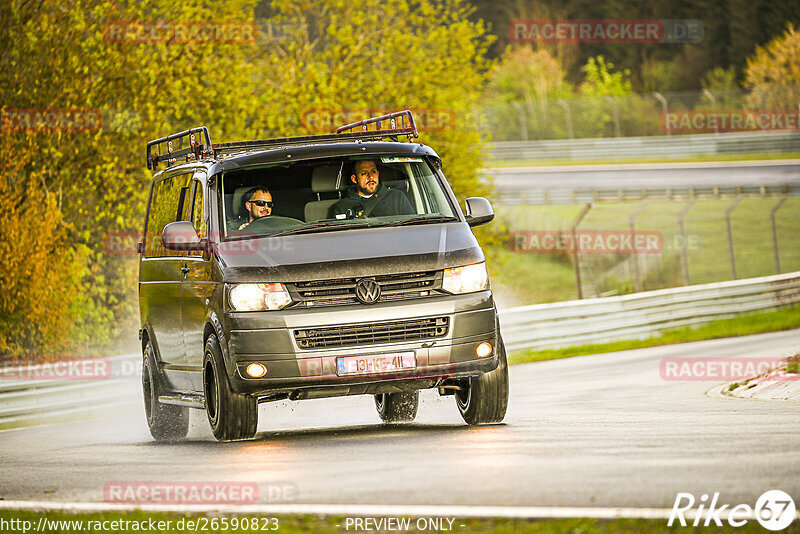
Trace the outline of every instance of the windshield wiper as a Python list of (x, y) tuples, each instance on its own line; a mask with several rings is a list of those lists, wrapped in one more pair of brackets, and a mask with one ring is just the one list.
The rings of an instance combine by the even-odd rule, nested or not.
[(369, 226), (369, 223), (365, 221), (355, 222), (357, 223), (349, 222), (332, 223), (330, 221), (326, 222), (318, 222), (307, 225), (294, 228), (271, 234), (264, 235), (259, 237), (272, 237), (312, 232), (318, 230), (337, 230), (347, 228), (357, 228)]
[(425, 223), (440, 222), (451, 222), (460, 220), (456, 217), (439, 215), (421, 215), (398, 221), (385, 226), (390, 227)]

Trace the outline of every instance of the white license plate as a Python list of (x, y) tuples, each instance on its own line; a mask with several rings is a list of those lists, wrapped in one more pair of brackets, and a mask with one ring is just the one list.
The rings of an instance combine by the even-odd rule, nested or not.
[(416, 368), (415, 354), (412, 350), (407, 352), (387, 353), (375, 355), (368, 355), (337, 357), (337, 375), (350, 375), (384, 373), (407, 370), (412, 370)]

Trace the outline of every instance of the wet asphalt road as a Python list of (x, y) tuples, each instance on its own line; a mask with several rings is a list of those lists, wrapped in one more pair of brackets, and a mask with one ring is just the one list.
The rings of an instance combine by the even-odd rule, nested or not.
[(650, 189), (692, 187), (760, 186), (794, 184), (800, 183), (800, 160), (776, 160), (759, 162), (718, 162), (643, 164), (550, 166), (532, 167), (512, 167), (488, 169), (485, 174), (494, 177), (497, 188), (503, 190), (608, 189)]
[(109, 418), (0, 432), (0, 497), (6, 500), (36, 500), (102, 502), (107, 484), (134, 481), (252, 481), (259, 485), (259, 501), (333, 504), (449, 504), (466, 505), (671, 507), (678, 492), (719, 493), (721, 502), (752, 504), (767, 489), (781, 489), (800, 499), (800, 403), (739, 400), (707, 396), (714, 382), (661, 380), (658, 361), (666, 357), (782, 357), (800, 349), (800, 330), (512, 366), (510, 407), (504, 425), (469, 429), (460, 419), (452, 398), (424, 391), (417, 422), (403, 426), (381, 425), (369, 396), (261, 405), (258, 437), (249, 442), (215, 443), (202, 412), (193, 412), (189, 440), (180, 444), (157, 444), (149, 437), (142, 413), (138, 382), (132, 379), (118, 393), (130, 397), (130, 407)]

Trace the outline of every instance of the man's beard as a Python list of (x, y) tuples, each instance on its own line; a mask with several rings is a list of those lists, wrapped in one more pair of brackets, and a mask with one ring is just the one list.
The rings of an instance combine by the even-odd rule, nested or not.
[(368, 187), (370, 187), (369, 181), (367, 184), (365, 184), (364, 188), (359, 188), (359, 192), (364, 195), (367, 196), (374, 194), (377, 189), (379, 183), (375, 182), (371, 182), (374, 184), (372, 191), (368, 191)]

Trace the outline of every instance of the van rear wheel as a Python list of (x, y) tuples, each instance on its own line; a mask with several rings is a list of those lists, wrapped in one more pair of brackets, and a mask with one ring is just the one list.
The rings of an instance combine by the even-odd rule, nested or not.
[(501, 422), (505, 416), (508, 404), (509, 384), (506, 354), (502, 338), (499, 338), (498, 351), (499, 361), (498, 366), (494, 370), (476, 377), (470, 378), (463, 389), (456, 391), (455, 395), (458, 408), (465, 422), (471, 425), (477, 425), (497, 423)]
[(188, 432), (189, 422), (189, 408), (181, 406), (163, 404), (158, 401), (159, 396), (165, 393), (161, 378), (158, 372), (152, 342), (148, 340), (143, 353), (142, 380), (145, 414), (149, 429), (152, 436), (156, 441), (176, 441), (184, 438)]
[(414, 420), (417, 413), (419, 401), (419, 391), (401, 392), (375, 395), (375, 404), (379, 415), (384, 422), (410, 422)]
[(204, 390), (206, 410), (211, 429), (215, 437), (221, 441), (245, 440), (251, 438), (256, 434), (258, 407), (256, 398), (236, 393), (231, 390), (221, 352), (216, 336), (212, 334), (208, 339), (205, 346), (203, 368)]

